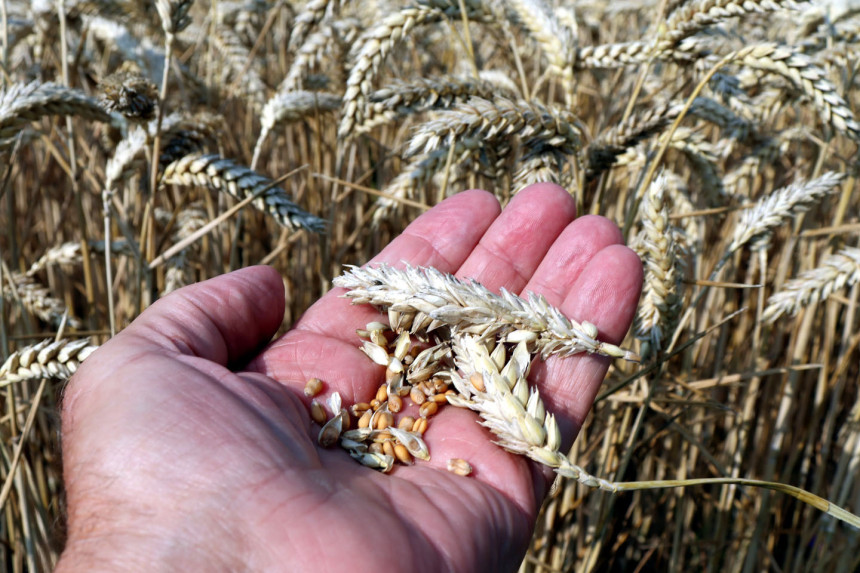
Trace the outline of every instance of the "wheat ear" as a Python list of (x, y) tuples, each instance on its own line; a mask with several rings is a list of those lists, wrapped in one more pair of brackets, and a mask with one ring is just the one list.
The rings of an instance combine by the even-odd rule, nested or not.
[(10, 146), (14, 141), (15, 137), (26, 124), (46, 116), (76, 116), (95, 121), (106, 122), (110, 121), (110, 117), (95, 98), (86, 95), (79, 90), (65, 87), (57, 84), (34, 82), (26, 84), (14, 84), (0, 92), (0, 151)]
[(567, 155), (574, 155), (581, 148), (581, 132), (576, 116), (566, 110), (521, 100), (515, 102), (502, 97), (496, 97), (492, 101), (472, 96), (467, 102), (457, 105), (454, 109), (440, 112), (436, 119), (427, 122), (418, 127), (408, 146), (407, 155), (430, 152), (458, 138), (465, 137), (497, 140), (504, 137), (517, 136), (530, 148), (541, 146), (552, 147)]
[(451, 338), (457, 371), (451, 372), (451, 380), (459, 394), (447, 396), (448, 402), (454, 406), (468, 408), (478, 413), (484, 425), (498, 438), (497, 444), (510, 452), (528, 457), (555, 470), (560, 475), (574, 479), (588, 486), (614, 492), (618, 489), (610, 482), (590, 475), (560, 452), (561, 433), (553, 414), (547, 412), (537, 389), (529, 387), (527, 380), (531, 362), (531, 356), (524, 341), (517, 344), (508, 357), (504, 345), (497, 345), (491, 353), (485, 341), (471, 335), (458, 335)]
[(241, 200), (253, 195), (261, 194), (252, 202), (257, 208), (268, 213), (282, 226), (292, 229), (304, 228), (314, 232), (322, 232), (325, 228), (325, 221), (304, 211), (289, 198), (285, 190), (272, 186), (272, 180), (246, 167), (216, 155), (206, 155), (194, 153), (173, 162), (166, 167), (160, 184), (197, 185), (225, 191), (234, 197)]
[(669, 213), (664, 196), (667, 185), (666, 177), (662, 174), (652, 181), (640, 206), (640, 217), (644, 233), (641, 249), (637, 250), (645, 266), (645, 277), (642, 300), (637, 315), (637, 334), (640, 338), (649, 341), (653, 350), (658, 352), (662, 347), (664, 339), (672, 334), (680, 311), (681, 299), (679, 295), (678, 254), (669, 219)]
[(860, 142), (860, 124), (856, 120), (847, 102), (838, 93), (834, 85), (827, 79), (825, 71), (814, 64), (811, 58), (795, 51), (792, 47), (770, 44), (763, 44), (750, 49), (741, 51), (739, 60), (747, 67), (776, 73), (790, 80), (810, 98), (828, 123), (836, 130), (856, 142)]
[(341, 139), (352, 136), (356, 125), (361, 125), (364, 121), (364, 109), (372, 90), (372, 80), (379, 67), (398, 41), (404, 37), (416, 26), (440, 21), (446, 18), (455, 18), (461, 15), (460, 2), (466, 7), (466, 16), (472, 21), (487, 21), (493, 18), (491, 8), (478, 0), (425, 0), (417, 5), (407, 7), (384, 18), (381, 22), (358, 39), (351, 59), (353, 63), (347, 81), (344, 95), (342, 116), (338, 134)]
[(334, 279), (335, 286), (349, 289), (345, 296), (352, 299), (354, 304), (367, 303), (388, 309), (392, 328), (398, 331), (408, 329), (415, 332), (447, 324), (454, 333), (474, 334), (485, 338), (498, 337), (507, 342), (526, 340), (531, 350), (545, 358), (550, 355), (567, 356), (584, 352), (635, 361), (640, 359), (634, 352), (597, 340), (597, 327), (590, 323), (571, 320), (558, 309), (550, 305), (542, 296), (532, 293), (524, 299), (504, 289), (497, 295), (476, 281), (463, 281), (433, 268), (410, 267), (400, 270), (385, 264), (374, 267), (350, 267), (349, 271)]
[(818, 178), (807, 182), (800, 180), (776, 191), (761, 199), (753, 206), (742, 213), (735, 228), (731, 243), (728, 248), (728, 253), (733, 253), (751, 241), (756, 240), (758, 246), (764, 245), (774, 229), (782, 225), (785, 220), (805, 210), (833, 191), (845, 179), (844, 175), (833, 172), (828, 172)]
[(89, 339), (81, 339), (73, 341), (48, 339), (35, 344), (13, 352), (0, 367), (0, 386), (17, 382), (35, 379), (52, 378), (64, 380), (69, 378), (77, 369), (81, 363), (98, 347), (90, 344)]
[(802, 308), (811, 303), (823, 300), (836, 290), (856, 284), (860, 281), (860, 249), (852, 247), (847, 247), (827, 257), (818, 267), (802, 272), (800, 276), (787, 282), (783, 289), (770, 297), (761, 319), (772, 322), (785, 314), (795, 314)]
[(459, 395), (448, 395), (448, 402), (455, 406), (468, 408), (478, 413), (484, 426), (500, 439), (496, 443), (511, 452), (527, 456), (531, 459), (554, 469), (559, 475), (573, 479), (587, 486), (614, 493), (649, 489), (729, 484), (764, 488), (785, 493), (859, 529), (860, 517), (814, 494), (796, 487), (774, 482), (737, 478), (710, 478), (629, 482), (612, 482), (592, 475), (573, 463), (560, 452), (561, 436), (554, 416), (547, 412), (537, 390), (528, 388), (527, 378), (531, 358), (524, 342), (518, 343), (509, 358), (503, 344), (498, 345), (490, 352), (486, 340), (470, 335), (455, 335), (452, 339), (455, 362), (460, 372), (451, 372), (451, 379)]
[[(47, 323), (57, 327), (69, 311), (64, 302), (52, 296), (49, 290), (30, 276), (13, 271), (9, 277), (22, 304), (28, 311)], [(82, 324), (77, 318), (67, 317), (67, 323), (74, 328), (81, 328)], [(15, 296), (7, 289), (3, 289), (4, 296)]]

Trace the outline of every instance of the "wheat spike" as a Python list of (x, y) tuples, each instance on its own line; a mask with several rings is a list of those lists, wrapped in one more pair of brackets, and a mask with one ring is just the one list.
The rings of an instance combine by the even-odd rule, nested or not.
[(664, 24), (665, 28), (658, 43), (658, 49), (663, 50), (670, 49), (675, 46), (681, 41), (706, 28), (730, 18), (743, 16), (752, 13), (763, 13), (780, 10), (797, 8), (798, 4), (791, 0), (694, 0), (682, 4), (669, 15)]
[(776, 73), (790, 80), (811, 99), (826, 121), (836, 130), (856, 142), (860, 142), (860, 124), (855, 119), (853, 113), (847, 103), (837, 92), (835, 86), (826, 78), (826, 72), (814, 64), (811, 58), (789, 47), (775, 44), (764, 44), (741, 51), (739, 61), (752, 68)]
[(49, 265), (78, 264), (81, 260), (81, 242), (67, 242), (47, 250), (36, 262), (31, 265), (26, 274), (31, 277), (38, 272)]
[(252, 166), (256, 165), (262, 146), (268, 135), (275, 127), (284, 123), (295, 122), (317, 113), (328, 113), (339, 109), (341, 104), (341, 98), (334, 94), (320, 92), (298, 91), (278, 93), (266, 102), (263, 108), (261, 116), (261, 131), (255, 146), (252, 162)]
[(332, 2), (332, 0), (311, 0), (305, 4), (301, 13), (295, 18), (291, 32), (288, 47), (289, 52), (295, 52), (298, 48), (304, 44), (308, 35), (326, 16), (340, 1), (336, 2)]
[[(35, 316), (53, 326), (59, 326), (68, 310), (64, 302), (50, 295), (49, 290), (30, 276), (13, 271), (9, 277), (24, 307)], [(73, 317), (67, 317), (67, 324), (75, 328), (81, 328), (82, 324), (79, 320)], [(4, 296), (9, 297), (14, 296), (4, 287)]]
[(285, 190), (277, 187), (267, 188), (273, 183), (270, 179), (232, 161), (213, 154), (207, 155), (193, 153), (173, 162), (166, 167), (160, 184), (197, 185), (225, 191), (239, 200), (258, 193), (263, 193), (252, 202), (259, 209), (268, 213), (282, 226), (292, 229), (304, 228), (313, 232), (322, 232), (325, 227), (325, 222), (301, 209), (289, 198)]
[(808, 305), (825, 299), (836, 290), (852, 286), (860, 281), (860, 248), (847, 247), (827, 257), (818, 267), (802, 272), (798, 277), (787, 282), (781, 291), (772, 294), (762, 315), (762, 320), (773, 322), (785, 314), (794, 315), (802, 308)]
[(572, 91), (574, 62), (576, 57), (576, 40), (574, 30), (561, 23), (552, 10), (543, 0), (504, 0), (539, 46), (547, 59), (551, 71), (561, 77), (566, 96), (571, 95)]
[(660, 350), (666, 337), (672, 334), (680, 311), (681, 301), (679, 294), (678, 251), (671, 228), (665, 197), (667, 182), (666, 176), (662, 174), (653, 180), (641, 202), (639, 212), (643, 230), (643, 240), (640, 247), (637, 251), (645, 267), (645, 276), (642, 299), (637, 316), (637, 336), (648, 341), (655, 352)]
[(52, 83), (42, 83), (36, 81), (26, 84), (13, 84), (0, 93), (0, 152), (13, 143), (16, 136), (27, 124), (46, 116), (76, 116), (91, 120), (102, 122), (110, 122), (110, 117), (96, 100), (80, 91)]
[[(451, 379), (459, 394), (447, 397), (450, 404), (470, 409), (478, 413), (484, 425), (498, 438), (497, 444), (511, 452), (522, 455), (552, 468), (560, 475), (574, 479), (585, 485), (613, 492), (618, 490), (613, 483), (593, 476), (574, 464), (561, 451), (561, 433), (553, 414), (547, 412), (537, 389), (528, 387), (527, 377), (530, 369), (531, 358), (525, 342), (519, 342), (508, 357), (503, 345), (497, 345), (491, 353), (485, 341), (476, 336), (456, 335), (451, 340), (458, 372), (451, 372)], [(474, 376), (481, 377), (483, 390), (479, 390), (472, 381)]]
[(540, 146), (552, 147), (567, 155), (575, 155), (581, 145), (581, 134), (576, 116), (566, 110), (542, 105), (538, 103), (521, 101), (514, 102), (502, 97), (491, 100), (474, 97), (450, 110), (440, 112), (436, 118), (421, 125), (409, 143), (407, 155), (430, 152), (461, 137), (478, 138), (485, 140), (496, 140), (517, 135), (529, 149)]
[[(355, 126), (364, 123), (364, 108), (372, 91), (372, 80), (379, 67), (398, 41), (408, 34), (416, 26), (440, 21), (446, 18), (455, 18), (460, 16), (460, 0), (425, 0), (418, 5), (407, 7), (386, 17), (378, 24), (360, 37), (351, 58), (353, 62), (343, 98), (343, 108), (341, 122), (338, 133), (340, 138), (347, 138), (352, 136)], [(474, 21), (483, 21), (492, 20), (493, 16), (489, 7), (477, 0), (464, 0), (468, 18)]]
[(345, 296), (352, 299), (354, 304), (367, 303), (386, 308), (395, 313), (397, 320), (392, 322), (391, 327), (396, 330), (410, 329), (417, 332), (443, 325), (449, 326), (454, 333), (475, 334), (485, 338), (499, 337), (503, 340), (520, 336), (526, 336), (535, 350), (544, 358), (550, 355), (567, 356), (583, 352), (639, 361), (635, 353), (598, 340), (596, 326), (586, 322), (580, 323), (568, 318), (539, 295), (530, 292), (527, 298), (522, 298), (504, 289), (497, 295), (474, 280), (463, 281), (433, 268), (411, 267), (401, 271), (385, 264), (374, 267), (351, 267), (349, 271), (334, 280), (335, 286), (349, 289)]
[(756, 240), (756, 247), (762, 247), (766, 244), (772, 231), (783, 224), (785, 220), (805, 210), (833, 191), (845, 179), (845, 175), (829, 172), (816, 179), (806, 182), (800, 180), (776, 191), (758, 201), (754, 206), (744, 211), (740, 216), (727, 252), (733, 253), (751, 241)]
[[(505, 91), (500, 92), (499, 86), (485, 81), (478, 81), (465, 77), (442, 77), (440, 78), (416, 78), (408, 82), (398, 81), (372, 93), (368, 99), (364, 120), (361, 124), (355, 126), (356, 132), (361, 133), (394, 121), (404, 116), (432, 109), (446, 109), (473, 96), (491, 100), (496, 94), (505, 95)], [(514, 96), (516, 92), (514, 91), (510, 96)]]
[(99, 347), (91, 344), (88, 339), (81, 339), (73, 341), (65, 340), (55, 341), (51, 339), (46, 339), (38, 343), (13, 352), (0, 367), (0, 386), (28, 380), (48, 378), (66, 380), (75, 372), (80, 364)]

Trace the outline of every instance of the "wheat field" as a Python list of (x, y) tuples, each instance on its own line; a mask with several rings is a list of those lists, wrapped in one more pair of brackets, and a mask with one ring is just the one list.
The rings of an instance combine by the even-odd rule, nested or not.
[[(800, 488), (860, 514), (860, 242), (860, 192), (857, 188), (860, 9), (774, 0), (547, 1), (539, 0), (287, 1), (0, 0), (0, 406), (0, 569), (17, 572), (50, 570), (64, 547), (64, 515), (57, 407), (65, 380), (86, 356), (158, 298), (179, 287), (252, 264), (272, 264), (283, 276), (287, 299), (284, 330), (349, 266), (365, 263), (423, 211), (456, 192), (479, 186), (505, 202), (530, 182), (553, 181), (573, 194), (580, 214), (598, 214), (615, 221), (642, 260), (646, 278), (636, 322), (623, 345), (641, 354), (641, 363), (616, 361), (567, 460), (592, 475), (615, 482), (711, 478), (766, 480)], [(860, 531), (782, 492), (729, 484), (607, 493), (561, 477), (543, 508), (521, 571), (855, 571), (860, 569)]]

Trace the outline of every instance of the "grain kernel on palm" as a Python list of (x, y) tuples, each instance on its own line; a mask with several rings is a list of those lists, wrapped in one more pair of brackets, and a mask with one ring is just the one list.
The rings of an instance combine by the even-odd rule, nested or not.
[(385, 401), (388, 397), (387, 386), (382, 384), (378, 389), (376, 394), (376, 398), (380, 403)]
[(314, 377), (309, 379), (306, 384), (304, 388), (304, 393), (306, 397), (312, 398), (318, 395), (322, 390), (322, 381), (318, 378)]
[(392, 440), (387, 440), (382, 443), (382, 449), (384, 454), (391, 456), (396, 458), (395, 450)]
[(322, 425), (326, 423), (328, 418), (325, 409), (321, 403), (316, 400), (312, 400), (310, 408), (311, 418), (318, 424)]
[(447, 399), (446, 394), (442, 393), (440, 394), (436, 394), (431, 397), (431, 400), (437, 404), (443, 404), (447, 403)]
[(426, 401), (419, 409), (419, 413), (422, 418), (430, 417), (437, 413), (438, 409), (438, 404), (434, 401)]
[(458, 475), (465, 476), (469, 476), (472, 472), (472, 468), (469, 463), (464, 460), (460, 458), (450, 458), (447, 463), (447, 470)]
[(403, 416), (398, 423), (397, 427), (402, 430), (411, 431), (415, 421), (415, 418), (411, 416)]
[(351, 408), (353, 415), (357, 416), (361, 416), (365, 412), (371, 409), (371, 404), (364, 402), (360, 402), (355, 404)]
[(368, 428), (371, 420), (372, 414), (370, 410), (366, 410), (359, 419), (358, 424), (358, 428), (362, 429), (364, 428)]
[(393, 424), (393, 415), (389, 412), (383, 412), (377, 419), (375, 423), (375, 429), (383, 430), (389, 427)]
[(402, 400), (400, 396), (395, 394), (396, 395), (389, 396), (388, 401), (388, 405), (390, 412), (395, 413), (399, 413), (402, 409)]
[(412, 457), (407, 448), (403, 445), (398, 443), (394, 445), (394, 449), (395, 457), (401, 462), (408, 465), (412, 465), (413, 463)]
[(422, 404), (426, 401), (426, 397), (424, 393), (417, 386), (413, 386), (410, 392), (410, 398), (413, 403), (420, 406)]
[(370, 406), (373, 411), (378, 411), (382, 404), (382, 402), (381, 402), (375, 398), (370, 402)]
[(426, 430), (428, 426), (427, 418), (417, 418), (414, 423), (412, 427), (411, 431), (419, 434), (423, 434)]

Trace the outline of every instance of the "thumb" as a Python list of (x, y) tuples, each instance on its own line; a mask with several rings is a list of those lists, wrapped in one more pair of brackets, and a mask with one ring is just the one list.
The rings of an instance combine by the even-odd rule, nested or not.
[(129, 343), (133, 339), (147, 346), (155, 345), (165, 351), (200, 357), (225, 366), (247, 359), (248, 354), (261, 347), (273, 336), (282, 322), (285, 304), (283, 283), (278, 273), (271, 267), (257, 266), (242, 269), (181, 289), (156, 302), (114, 339)]

